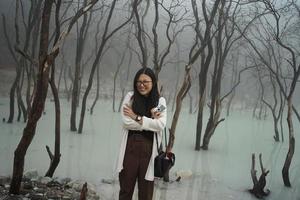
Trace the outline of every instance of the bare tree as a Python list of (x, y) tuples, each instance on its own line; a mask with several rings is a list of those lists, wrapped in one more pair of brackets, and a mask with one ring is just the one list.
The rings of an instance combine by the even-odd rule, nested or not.
[[(285, 186), (290, 187), (291, 185), (289, 177), (289, 170), (292, 159), (294, 154), (295, 142), (293, 123), (292, 116), (293, 108), (292, 110), (293, 102), (293, 96), (295, 89), (300, 73), (300, 65), (298, 62), (297, 64), (296, 54), (292, 46), (290, 46), (284, 42), (282, 38), (282, 34), (280, 32), (280, 14), (278, 10), (270, 3), (272, 2), (264, 2), (266, 7), (271, 13), (271, 14), (276, 22), (276, 27), (275, 25), (276, 30), (275, 33), (274, 38), (279, 45), (290, 54), (290, 59), (287, 60), (288, 64), (292, 67), (292, 79), (287, 96), (287, 105), (288, 109), (287, 114), (287, 120), (289, 132), (289, 148), (284, 165), (282, 169), (282, 173), (283, 179)], [(284, 86), (280, 86), (281, 89)], [(281, 85), (281, 82), (277, 82), (280, 83)]]
[(289, 79), (290, 81), (287, 92), (285, 92), (285, 88), (281, 81), (281, 77), (266, 60), (257, 45), (250, 38), (245, 35), (244, 36), (247, 40), (254, 51), (260, 59), (264, 64), (270, 71), (275, 78), (280, 90), (283, 94), (287, 101), (287, 121), (289, 133), (289, 149), (287, 153), (284, 165), (282, 169), (282, 175), (285, 186), (290, 187), (291, 185), (289, 177), (289, 170), (294, 153), (295, 147), (295, 142), (293, 122), (292, 118), (293, 108), (293, 97), (295, 89), (300, 73), (300, 65), (297, 61), (297, 54), (292, 44), (288, 40), (284, 33), (285, 33), (290, 21), (284, 21), (285, 25), (283, 26), (281, 25), (283, 17), (279, 13), (284, 9), (291, 9), (291, 5), (287, 3), (281, 8), (276, 8), (272, 2), (268, 1), (259, 1), (265, 8), (270, 14), (275, 23), (270, 23), (266, 17), (265, 21), (264, 26), (268, 26), (268, 32), (266, 33), (272, 36), (274, 42), (276, 42), (286, 53), (286, 63), (287, 67), (290, 67), (291, 74)]
[(141, 3), (143, 1), (139, 0), (136, 4), (134, 4), (132, 8), (133, 8), (134, 18), (135, 16), (136, 32), (137, 30), (136, 36), (139, 47), (140, 48), (141, 56), (139, 56), (140, 54), (136, 52), (136, 54), (140, 57), (138, 57), (142, 67), (147, 67), (148, 63), (148, 58), (146, 45), (148, 44), (145, 41), (144, 23), (144, 18), (146, 15), (148, 11), (150, 3), (150, 1), (146, 1), (146, 4), (144, 13), (142, 16), (142, 21), (140, 18), (138, 7)]
[[(225, 62), (229, 53), (234, 45), (242, 38), (242, 34), (238, 33), (235, 27), (235, 23), (243, 24), (243, 28), (242, 32), (245, 32), (250, 26), (260, 15), (255, 16), (254, 18), (248, 21), (242, 22), (238, 20), (242, 11), (242, 6), (239, 1), (227, 1), (220, 4), (218, 15), (218, 19), (216, 25), (215, 46), (214, 67), (211, 82), (212, 80), (210, 91), (209, 114), (210, 113), (208, 121), (205, 130), (203, 138), (202, 146), (200, 146), (200, 143), (202, 127), (202, 117), (203, 107), (204, 103), (202, 99), (206, 96), (204, 96), (206, 87), (203, 87), (207, 84), (203, 82), (204, 86), (200, 85), (201, 91), (200, 95), (199, 108), (198, 115), (200, 115), (197, 122), (197, 127), (196, 142), (195, 149), (200, 151), (200, 147), (204, 150), (207, 150), (210, 140), (214, 133), (216, 128), (219, 124), (221, 122), (225, 120), (225, 118), (220, 118), (222, 107), (222, 101), (226, 98), (224, 98), (228, 93), (222, 97), (221, 94), (221, 86)], [(210, 54), (206, 57), (206, 62), (201, 68), (208, 70), (212, 55)], [(206, 81), (207, 72), (198, 79), (203, 79)], [(249, 68), (245, 68), (240, 71), (240, 73), (248, 69)], [(213, 54), (213, 47), (211, 47), (210, 53)], [(234, 90), (230, 90), (231, 93)]]
[[(192, 66), (198, 58), (200, 54), (202, 54), (206, 47), (211, 48), (211, 28), (213, 24), (220, 1), (221, 0), (216, 0), (213, 5), (213, 8), (209, 16), (205, 13), (206, 23), (204, 37), (201, 36), (200, 31), (200, 22), (198, 14), (197, 5), (195, 0), (191, 0), (194, 15), (196, 23), (194, 28), (195, 30), (196, 37), (194, 45), (191, 48), (189, 54), (189, 59), (188, 63), (185, 67), (185, 72), (183, 81), (181, 86), (177, 94), (176, 101), (176, 107), (175, 111), (173, 115), (171, 127), (169, 131), (170, 132), (168, 145), (166, 150), (170, 152), (173, 147), (175, 138), (175, 132), (178, 121), (178, 119), (182, 106), (182, 102), (191, 86), (191, 78), (190, 71)], [(206, 0), (202, 1), (202, 5), (204, 5), (204, 12), (206, 12)], [(203, 43), (199, 44), (199, 38), (203, 38), (202, 42)]]
[[(20, 119), (21, 114), (20, 109), (21, 109), (25, 122), (27, 119), (27, 113), (28, 111), (24, 104), (21, 93), (23, 84), (24, 77), (25, 73), (23, 72), (27, 71), (27, 75), (28, 79), (27, 84), (27, 105), (31, 104), (30, 103), (30, 86), (31, 88), (30, 81), (32, 76), (29, 72), (27, 59), (31, 57), (28, 53), (30, 43), (30, 39), (32, 35), (32, 31), (39, 20), (39, 15), (41, 6), (41, 2), (34, 0), (30, 0), (30, 8), (26, 24), (24, 17), (22, 21), (24, 26), (25, 32), (25, 37), (24, 42), (25, 43), (21, 44), (20, 33), (20, 24), (19, 26), (20, 17), (19, 19), (20, 7), (23, 14), (24, 11), (23, 4), (18, 0), (16, 0), (15, 21), (14, 19), (15, 25), (15, 37), (16, 41), (14, 47), (12, 47), (7, 31), (5, 19), (5, 15), (2, 15), (3, 20), (4, 32), (7, 41), (8, 47), (16, 63), (16, 76), (14, 81), (11, 87), (10, 94), (10, 113), (7, 122), (12, 124), (14, 117), (15, 95), (16, 93), (17, 97), (17, 101), (19, 110), (18, 122)], [(16, 53), (20, 53), (20, 56), (17, 56)], [(30, 109), (30, 107), (27, 108)]]
[(15, 194), (19, 194), (21, 182), (22, 177), (24, 168), (24, 159), (26, 151), (30, 144), (34, 136), (37, 122), (39, 119), (42, 113), (47, 93), (48, 85), (49, 65), (51, 65), (53, 60), (53, 56), (47, 58), (48, 41), (50, 16), (53, 1), (46, 1), (44, 6), (42, 19), (41, 34), (40, 48), (39, 59), (39, 76), (37, 81), (37, 85), (36, 92), (34, 98), (26, 127), (24, 128), (23, 135), (19, 144), (15, 152), (13, 174), (12, 180), (11, 182), (10, 193)]
[[(79, 126), (78, 133), (82, 133), (83, 127), (84, 118), (86, 109), (86, 102), (93, 83), (93, 78), (101, 56), (103, 54), (105, 47), (106, 44), (112, 36), (127, 24), (130, 22), (133, 16), (133, 11), (129, 18), (115, 28), (109, 33), (109, 31), (111, 20), (116, 4), (117, 0), (113, 0), (111, 4), (109, 12), (105, 23), (105, 27), (103, 31), (103, 35), (102, 36), (100, 45), (98, 50), (97, 51), (96, 57), (92, 65), (92, 68), (90, 73), (89, 78), (88, 84), (85, 92), (84, 93), (82, 104), (81, 111)], [(132, 4), (134, 8), (139, 0), (135, 0)]]
[[(53, 59), (53, 63), (51, 69), (50, 77), (49, 82), (52, 92), (54, 98), (55, 108), (55, 139), (54, 152), (54, 156), (52, 153), (49, 147), (47, 145), (46, 147), (48, 154), (50, 158), (50, 163), (49, 168), (46, 173), (45, 176), (52, 177), (60, 161), (61, 154), (60, 151), (60, 104), (57, 86), (56, 87), (55, 80), (55, 69), (56, 65), (55, 63), (55, 59)], [(55, 33), (54, 45), (58, 41), (60, 33), (60, 23), (59, 14), (61, 6), (61, 0), (57, 0), (56, 4), (55, 15), (55, 23), (56, 27), (55, 29)]]
[[(106, 53), (110, 48), (110, 45), (107, 45), (106, 49), (104, 50), (102, 55), (101, 55), (97, 66), (96, 77), (96, 95), (94, 100), (90, 109), (90, 113), (92, 116), (94, 109), (94, 108), (99, 98), (100, 94), (100, 64), (102, 59)], [(95, 40), (95, 48), (94, 52), (97, 52), (97, 49), (99, 49), (99, 43), (100, 37), (99, 39), (100, 31), (100, 26), (102, 22), (105, 18), (106, 9), (100, 9), (100, 18), (97, 23), (96, 27)], [(104, 4), (103, 6), (100, 7), (104, 7)]]
[[(147, 14), (149, 7), (153, 5), (150, 4), (151, 1), (147, 1), (144, 11), (142, 4), (140, 7), (142, 14), (139, 13), (138, 7), (134, 8), (136, 29), (137, 29), (136, 37), (141, 53), (135, 52), (137, 54), (142, 67), (148, 67), (148, 58), (152, 55), (153, 68), (156, 76), (158, 79), (159, 74), (162, 69), (162, 67), (168, 64), (167, 57), (170, 56), (172, 46), (174, 46), (176, 39), (180, 33), (184, 30), (185, 26), (181, 26), (183, 20), (187, 12), (183, 1), (178, 0), (169, 2), (165, 1), (153, 0), (154, 12), (154, 18), (151, 30), (153, 34), (147, 33), (147, 24), (144, 23), (144, 19)], [(163, 45), (163, 41), (167, 41), (165, 45)], [(159, 32), (158, 31), (158, 26), (160, 27)], [(166, 28), (163, 31), (162, 28)]]
[[(80, 29), (77, 34), (78, 34), (77, 44), (76, 48), (75, 65), (75, 71), (73, 83), (71, 105), (70, 127), (71, 132), (72, 131), (77, 131), (76, 124), (76, 117), (77, 109), (79, 102), (80, 88), (80, 84), (82, 76), (81, 72), (82, 70), (82, 58), (84, 50), (86, 40), (87, 36), (87, 31), (89, 27), (88, 20), (88, 16), (86, 12), (83, 16), (83, 20), (81, 24)], [(83, 6), (87, 5), (88, 0), (84, 0), (83, 2)], [(90, 16), (91, 14), (93, 12), (90, 12)]]
[(192, 5), (193, 9), (193, 13), (196, 21), (195, 30), (197, 38), (196, 41), (201, 41), (201, 46), (204, 49), (198, 54), (201, 55), (201, 67), (199, 75), (199, 92), (198, 113), (197, 120), (196, 135), (196, 139), (195, 150), (200, 150), (200, 146), (202, 127), (203, 114), (203, 110), (205, 102), (206, 92), (207, 79), (207, 75), (210, 63), (213, 56), (212, 33), (212, 26), (214, 22), (218, 9), (220, 1), (215, 1), (212, 8), (211, 12), (208, 13), (208, 8), (206, 4), (206, 1), (202, 1), (201, 5), (204, 21), (205, 30), (204, 28), (204, 34), (201, 33), (200, 18), (199, 19), (198, 6), (196, 0), (191, 0)]
[(52, 0), (46, 0), (44, 3), (44, 9), (43, 7), (41, 30), (40, 35), (39, 64), (39, 72), (37, 78), (37, 86), (34, 95), (32, 104), (32, 108), (28, 116), (28, 120), (26, 125), (23, 131), (22, 137), (14, 153), (14, 160), (13, 173), (9, 192), (12, 194), (19, 194), (24, 169), (25, 155), (28, 148), (35, 134), (36, 130), (37, 123), (41, 116), (44, 108), (45, 102), (47, 95), (49, 76), (50, 69), (58, 53), (61, 43), (68, 34), (74, 24), (78, 19), (81, 15), (88, 11), (98, 0), (90, 1), (87, 6), (79, 10), (71, 20), (66, 30), (61, 33), (59, 38), (50, 52), (48, 54), (49, 38), (49, 27), (51, 15), (52, 5), (55, 2)]
[[(260, 90), (262, 91), (261, 100), (269, 109), (272, 115), (273, 120), (274, 124), (274, 133), (275, 133), (273, 137), (276, 142), (280, 141), (279, 130), (279, 123), (281, 118), (283, 114), (283, 112), (285, 101), (282, 93), (278, 87), (277, 83), (273, 75), (273, 74), (269, 72), (271, 71), (263, 72), (263, 70), (268, 70), (269, 69), (262, 68), (262, 66), (258, 64), (257, 65), (257, 74), (260, 85)], [(282, 66), (283, 58), (280, 52), (280, 48), (276, 47), (277, 45), (275, 44), (276, 49), (279, 50), (276, 54), (275, 52), (273, 44), (269, 43), (270, 39), (265, 40), (267, 41), (262, 41), (262, 36), (260, 40), (265, 47), (266, 51), (265, 55), (266, 61), (268, 61), (270, 66), (275, 66), (276, 70), (276, 74), (277, 72), (281, 77), (282, 73), (281, 68)], [(264, 97), (268, 95), (269, 94), (265, 94), (265, 87), (269, 85), (272, 87), (268, 91), (272, 92), (272, 96), (271, 101)], [(254, 62), (256, 63), (259, 58), (253, 58)], [(267, 81), (263, 81), (264, 77), (270, 79)], [(259, 69), (258, 66), (261, 66)], [(283, 135), (282, 138), (283, 140)]]

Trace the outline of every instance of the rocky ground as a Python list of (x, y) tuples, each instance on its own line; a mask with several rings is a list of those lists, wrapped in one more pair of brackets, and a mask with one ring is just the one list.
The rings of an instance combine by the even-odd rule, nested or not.
[[(25, 173), (24, 174), (21, 185), (21, 190), (20, 195), (9, 195), (8, 193), (10, 185), (9, 186), (11, 179), (8, 177), (0, 177), (0, 200), (48, 200), (46, 199), (53, 200), (75, 200), (80, 199), (80, 196), (84, 181), (72, 180), (69, 178), (55, 178), (43, 177), (39, 176), (36, 170), (32, 170)], [(92, 184), (87, 183), (87, 192), (86, 199), (91, 200), (98, 200), (101, 198), (97, 194), (95, 188)]]

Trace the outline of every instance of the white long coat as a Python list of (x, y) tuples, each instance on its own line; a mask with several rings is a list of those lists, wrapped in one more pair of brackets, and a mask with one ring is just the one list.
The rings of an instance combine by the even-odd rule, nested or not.
[[(162, 135), (164, 128), (166, 125), (167, 113), (167, 109), (166, 109), (161, 113), (161, 117), (157, 119), (154, 119), (143, 116), (142, 125), (137, 122), (129, 117), (124, 115), (123, 112), (123, 108), (126, 104), (131, 106), (132, 102), (131, 98), (133, 94), (133, 92), (128, 92), (123, 101), (121, 113), (123, 126), (122, 127), (122, 138), (120, 146), (120, 150), (117, 162), (117, 170), (118, 174), (123, 168), (123, 163), (128, 135), (128, 130), (147, 130), (157, 132), (158, 144), (160, 144), (162, 139)], [(154, 136), (152, 151), (152, 153), (148, 167), (145, 177), (145, 179), (149, 181), (153, 181), (154, 179), (154, 159), (158, 152), (157, 153), (156, 137)], [(161, 97), (160, 97), (159, 101), (159, 105), (164, 105), (166, 108), (166, 102), (165, 98)]]

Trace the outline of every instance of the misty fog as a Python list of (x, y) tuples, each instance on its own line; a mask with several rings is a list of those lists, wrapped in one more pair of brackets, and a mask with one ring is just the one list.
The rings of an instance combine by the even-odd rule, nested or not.
[[(72, 17), (82, 8), (95, 1), (56, 1), (52, 6), (49, 25), (49, 35), (47, 47), (40, 45), (47, 34), (41, 36), (43, 28), (47, 26), (42, 16), (44, 1), (0, 0), (1, 21), (0, 26), (0, 108), (3, 121), (1, 140), (2, 151), (1, 155), (0, 175), (12, 175), (14, 151), (22, 137), (23, 130), (31, 116), (29, 111), (36, 97), (46, 91), (45, 108), (46, 115), (37, 120), (38, 129), (25, 158), (25, 169), (36, 168), (43, 175), (47, 169), (48, 160), (41, 164), (40, 160), (44, 160), (47, 156), (42, 154), (46, 141), (54, 140), (55, 120), (55, 111), (54, 102), (58, 102), (51, 86), (52, 79), (58, 93), (59, 105), (62, 111), (60, 115), (61, 152), (62, 157), (54, 176), (69, 176), (75, 179), (86, 179), (96, 184), (104, 199), (115, 199), (118, 190), (117, 177), (112, 174), (119, 140), (120, 120), (119, 106), (125, 93), (133, 89), (133, 79), (136, 71), (142, 67), (149, 67), (154, 70), (162, 87), (161, 95), (167, 100), (169, 134), (175, 134), (174, 151), (178, 159), (172, 173), (172, 178), (176, 178), (176, 172), (182, 170), (191, 170), (192, 176), (182, 180), (182, 183), (167, 184), (157, 180), (156, 191), (156, 199), (220, 199), (225, 195), (224, 199), (255, 199), (248, 191), (253, 185), (250, 172), (251, 168), (251, 153), (263, 153), (263, 159), (271, 173), (267, 177), (267, 187), (271, 190), (270, 199), (280, 199), (286, 196), (299, 200), (299, 183), (296, 178), (299, 173), (299, 152), (298, 148), (300, 100), (299, 78), (300, 72), (300, 6), (299, 1), (260, 0), (254, 1), (241, 0), (235, 1), (156, 0), (98, 1), (83, 12), (66, 35), (62, 34), (72, 22)], [(48, 88), (37, 89), (39, 78), (49, 83)], [(286, 171), (290, 180), (286, 182), (280, 171), (291, 162)], [(112, 185), (102, 184), (101, 179), (111, 179), (115, 181)], [(84, 173), (86, 167), (75, 159), (85, 160), (90, 172)], [(43, 76), (47, 68), (45, 60), (50, 63), (49, 74)], [(257, 160), (257, 177), (261, 174)], [(104, 119), (106, 123), (101, 125), (96, 123)], [(52, 52), (55, 44), (59, 51)], [(100, 157), (104, 158), (108, 163), (102, 163)], [(181, 90), (182, 110), (179, 99)], [(175, 123), (176, 113), (180, 119)], [(8, 161), (2, 166), (3, 160)], [(75, 154), (73, 149), (79, 152)]]

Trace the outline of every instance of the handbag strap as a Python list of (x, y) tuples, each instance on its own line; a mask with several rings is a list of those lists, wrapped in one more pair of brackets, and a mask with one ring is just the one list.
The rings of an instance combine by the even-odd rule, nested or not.
[(155, 132), (156, 141), (157, 151), (159, 154), (159, 150), (158, 141), (157, 132)]
[[(158, 141), (157, 132), (155, 132), (156, 141), (157, 151), (159, 154), (159, 148)], [(167, 147), (167, 143), (166, 132), (166, 126), (164, 129), (165, 143), (165, 147)]]
[(166, 127), (164, 127), (164, 131), (165, 139), (165, 147), (167, 147), (167, 140), (166, 131)]

